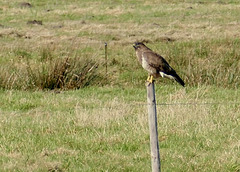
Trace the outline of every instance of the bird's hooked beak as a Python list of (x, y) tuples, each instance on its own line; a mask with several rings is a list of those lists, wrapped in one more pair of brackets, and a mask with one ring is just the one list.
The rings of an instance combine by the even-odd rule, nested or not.
[(134, 43), (133, 46), (136, 50), (137, 48), (136, 43)]

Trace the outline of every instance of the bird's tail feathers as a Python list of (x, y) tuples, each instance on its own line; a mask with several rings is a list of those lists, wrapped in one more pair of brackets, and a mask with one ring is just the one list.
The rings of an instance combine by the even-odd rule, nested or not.
[(185, 84), (183, 80), (176, 74), (174, 77), (174, 78), (178, 83), (184, 87)]
[(173, 73), (169, 74), (167, 74), (163, 72), (159, 72), (162, 77), (167, 77), (165, 78), (173, 79), (178, 82), (178, 83), (184, 87), (185, 84), (183, 80), (177, 75), (175, 71)]

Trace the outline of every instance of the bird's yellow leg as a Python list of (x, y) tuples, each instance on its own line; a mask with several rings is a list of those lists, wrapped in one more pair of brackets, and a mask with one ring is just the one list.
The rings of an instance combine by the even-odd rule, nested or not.
[(153, 83), (154, 79), (153, 81), (153, 76), (151, 74), (150, 79), (150, 83)]
[(148, 76), (147, 80), (149, 83), (150, 77), (150, 76)]
[(153, 83), (153, 76), (151, 75), (149, 76), (148, 76), (147, 80), (149, 83)]

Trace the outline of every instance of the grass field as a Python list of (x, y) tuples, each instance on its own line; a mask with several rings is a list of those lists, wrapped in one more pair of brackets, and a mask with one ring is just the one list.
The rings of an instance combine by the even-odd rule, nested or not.
[[(33, 0), (28, 1), (32, 6), (24, 4), (19, 0), (10, 1), (2, 0), (0, 4), (0, 164), (0, 171), (151, 171), (148, 123), (145, 82), (147, 74), (137, 62), (132, 44), (136, 41), (144, 41), (150, 48), (164, 56), (176, 70), (186, 83), (185, 89), (168, 79), (160, 79), (156, 81), (156, 92), (161, 162), (163, 171), (227, 171), (236, 172), (240, 171), (240, 162), (239, 158), (240, 150), (240, 94), (239, 90), (240, 82), (240, 14), (239, 10), (240, 4), (239, 0), (227, 0), (223, 1), (211, 0), (196, 1), (192, 0), (155, 0), (151, 1), (135, 0), (122, 1), (118, 0), (105, 0), (101, 1), (91, 0), (82, 1), (72, 0), (67, 1)], [(104, 42), (108, 42), (108, 76), (105, 72)]]

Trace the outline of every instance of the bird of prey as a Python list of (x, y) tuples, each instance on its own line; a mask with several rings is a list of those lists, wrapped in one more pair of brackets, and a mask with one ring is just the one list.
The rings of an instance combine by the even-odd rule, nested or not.
[(154, 52), (144, 44), (141, 42), (137, 42), (132, 46), (135, 48), (136, 54), (138, 60), (142, 66), (149, 74), (149, 75), (147, 79), (148, 82), (151, 83), (153, 82), (153, 77), (157, 78), (161, 76), (164, 77), (175, 80), (176, 81), (184, 87), (185, 84), (183, 80), (178, 76), (176, 72), (168, 63), (163, 57), (158, 54)]

